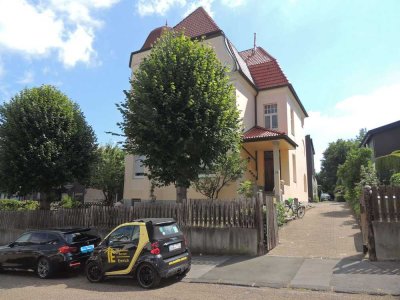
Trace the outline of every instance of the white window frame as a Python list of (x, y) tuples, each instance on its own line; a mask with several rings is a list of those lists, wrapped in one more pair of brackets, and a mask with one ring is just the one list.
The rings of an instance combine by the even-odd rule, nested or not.
[[(133, 164), (133, 178), (136, 179), (140, 179), (145, 177), (144, 166), (143, 164), (139, 164), (144, 160), (144, 156), (136, 156), (136, 155), (132, 158), (134, 159)], [(138, 171), (140, 172), (137, 172)]]
[[(274, 130), (278, 129), (279, 125), (278, 112), (278, 107), (277, 103), (269, 103), (271, 104), (266, 104), (264, 107), (264, 118), (265, 128), (268, 129), (274, 129)], [(274, 115), (276, 118), (276, 127), (273, 127), (273, 119)], [(267, 117), (269, 117), (269, 124), (267, 124)]]

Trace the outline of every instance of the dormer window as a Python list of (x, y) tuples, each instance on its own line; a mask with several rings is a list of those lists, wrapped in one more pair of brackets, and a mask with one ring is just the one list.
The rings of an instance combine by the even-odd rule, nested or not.
[(278, 129), (278, 121), (277, 104), (269, 104), (265, 105), (265, 110), (264, 114), (265, 118), (265, 128), (268, 129)]

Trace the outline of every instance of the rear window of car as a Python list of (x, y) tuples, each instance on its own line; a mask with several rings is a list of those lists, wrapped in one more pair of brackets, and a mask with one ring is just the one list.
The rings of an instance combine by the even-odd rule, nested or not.
[(155, 225), (154, 228), (154, 238), (157, 239), (161, 239), (165, 237), (168, 237), (182, 234), (177, 224), (175, 223), (171, 224), (161, 225)]
[(64, 237), (68, 244), (69, 243), (77, 243), (97, 238), (97, 235), (92, 231), (83, 231), (85, 232), (80, 232), (70, 233), (64, 234)]

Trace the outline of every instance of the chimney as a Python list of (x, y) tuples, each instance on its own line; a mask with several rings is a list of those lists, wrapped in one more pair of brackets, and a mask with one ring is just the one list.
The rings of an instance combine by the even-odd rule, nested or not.
[(253, 53), (255, 53), (256, 49), (256, 33), (254, 33), (254, 42), (253, 49)]

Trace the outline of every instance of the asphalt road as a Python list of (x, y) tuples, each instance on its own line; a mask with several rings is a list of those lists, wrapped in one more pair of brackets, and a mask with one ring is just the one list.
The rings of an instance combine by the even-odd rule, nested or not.
[(36, 277), (34, 273), (28, 272), (21, 272), (7, 271), (0, 274), (0, 299), (10, 299), (14, 300), (23, 299), (35, 300), (58, 299), (86, 299), (90, 300), (113, 299), (199, 299), (203, 300), (220, 299), (294, 299), (298, 300), (329, 299), (361, 299), (365, 300), (378, 298), (383, 300), (388, 299), (398, 299), (398, 298), (387, 296), (383, 297), (377, 296), (333, 293), (286, 289), (257, 288), (223, 285), (177, 282), (174, 280), (169, 280), (163, 283), (158, 289), (152, 290), (142, 290), (132, 278), (115, 278), (109, 279), (102, 283), (92, 284), (87, 281), (83, 274), (72, 273), (60, 275), (54, 279), (42, 280)]

